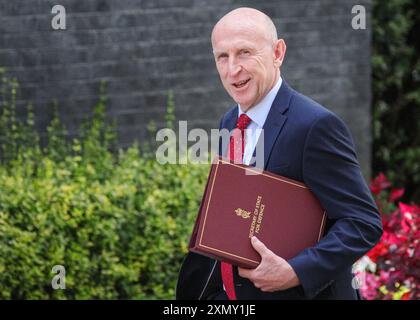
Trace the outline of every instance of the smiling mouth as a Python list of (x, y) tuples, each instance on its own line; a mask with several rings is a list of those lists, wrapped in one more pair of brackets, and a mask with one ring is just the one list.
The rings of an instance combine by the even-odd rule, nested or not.
[(244, 87), (251, 79), (250, 78), (245, 80), (244, 80), (234, 83), (233, 84), (234, 87), (239, 89), (240, 88)]

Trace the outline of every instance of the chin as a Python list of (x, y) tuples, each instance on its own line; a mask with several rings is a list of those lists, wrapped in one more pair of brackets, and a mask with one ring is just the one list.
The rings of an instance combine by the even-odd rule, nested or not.
[(245, 108), (246, 105), (246, 108), (250, 108), (248, 107), (252, 105), (252, 103), (248, 100), (247, 100), (240, 99), (236, 100), (241, 106)]
[(254, 99), (244, 98), (244, 96), (240, 96), (242, 97), (237, 97), (237, 99), (234, 99), (236, 103), (240, 104), (244, 109), (248, 109), (253, 105), (255, 100)]

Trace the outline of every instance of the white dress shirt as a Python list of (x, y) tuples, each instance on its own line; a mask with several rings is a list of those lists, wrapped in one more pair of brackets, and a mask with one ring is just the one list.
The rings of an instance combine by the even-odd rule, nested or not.
[[(270, 110), (273, 102), (281, 86), (282, 82), (282, 78), (280, 76), (278, 82), (258, 104), (250, 108), (245, 114), (252, 120), (245, 131), (245, 147), (243, 161), (244, 164), (249, 165), (252, 159), (253, 153), (267, 117)], [(244, 113), (238, 103), (238, 117)]]

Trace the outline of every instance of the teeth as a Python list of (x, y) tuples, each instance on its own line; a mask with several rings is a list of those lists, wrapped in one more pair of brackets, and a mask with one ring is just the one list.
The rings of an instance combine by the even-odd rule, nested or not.
[(240, 86), (246, 83), (248, 80), (244, 80), (239, 82), (238, 82), (234, 85), (239, 86)]

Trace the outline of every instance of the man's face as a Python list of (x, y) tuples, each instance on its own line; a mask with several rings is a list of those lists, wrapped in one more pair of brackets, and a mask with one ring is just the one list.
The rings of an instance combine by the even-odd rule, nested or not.
[(213, 48), (217, 69), (224, 87), (232, 98), (240, 105), (243, 111), (247, 111), (251, 107), (257, 104), (270, 90), (275, 84), (278, 78), (279, 70), (279, 65), (276, 61), (275, 44), (267, 39), (262, 32), (240, 24), (232, 26), (222, 26), (215, 30), (212, 39)]

